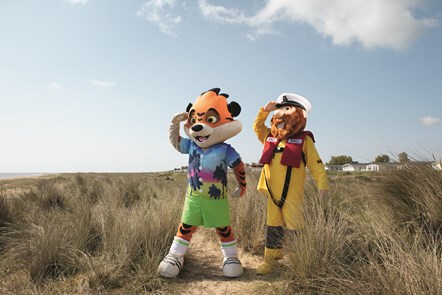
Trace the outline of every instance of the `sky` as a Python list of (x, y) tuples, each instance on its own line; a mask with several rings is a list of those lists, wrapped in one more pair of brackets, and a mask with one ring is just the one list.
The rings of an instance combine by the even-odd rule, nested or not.
[(156, 0), (0, 0), (0, 172), (149, 172), (164, 171), (187, 165), (188, 156), (179, 154), (168, 141), (168, 128), (173, 115), (184, 110), (203, 91), (216, 87), (242, 106), (242, 112), (237, 118), (244, 125), (241, 133), (226, 141), (236, 149), (246, 163), (258, 162), (263, 147), (253, 132), (252, 125), (260, 107), (285, 92), (297, 93), (307, 98), (313, 104), (305, 129), (314, 132), (317, 150), (325, 163), (333, 156), (346, 155), (361, 163), (372, 162), (378, 155), (385, 154), (394, 160), (400, 152), (406, 152), (410, 158), (440, 159), (442, 155), (442, 2), (438, 0), (264, 0), (236, 1), (202, 0), (196, 1)]

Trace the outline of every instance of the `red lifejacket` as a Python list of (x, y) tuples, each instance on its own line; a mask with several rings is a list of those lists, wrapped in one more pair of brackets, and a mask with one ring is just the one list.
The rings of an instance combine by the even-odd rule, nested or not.
[[(287, 139), (286, 142), (281, 159), (281, 164), (287, 166), (298, 168), (300, 167), (301, 160), (303, 159), (303, 150), (302, 152), (304, 142), (307, 135), (314, 139), (312, 132), (308, 131), (302, 131), (292, 137)], [(280, 141), (277, 138), (273, 137), (269, 134), (264, 145), (263, 152), (260, 161), (261, 164), (269, 164), (272, 160), (276, 149)]]

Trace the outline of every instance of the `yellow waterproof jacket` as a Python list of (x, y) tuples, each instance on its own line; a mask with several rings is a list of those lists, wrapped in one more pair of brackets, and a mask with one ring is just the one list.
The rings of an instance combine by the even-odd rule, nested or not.
[[(287, 166), (280, 164), (282, 153), (275, 153), (273, 160), (268, 164), (264, 165), (257, 187), (259, 191), (270, 197), (266, 183), (266, 178), (269, 187), (273, 196), (276, 200), (280, 200), (284, 185)], [(306, 164), (310, 172), (314, 179), (319, 190), (328, 190), (329, 187), (324, 165), (321, 160), (319, 155), (315, 147), (313, 139), (308, 135), (304, 141), (303, 150), (306, 160)], [(302, 162), (300, 168), (292, 168), (290, 183), (286, 202), (301, 205), (303, 201), (304, 193), (304, 187), (306, 176), (306, 170)], [(253, 125), (254, 130), (260, 142), (264, 144), (270, 132), (270, 128), (265, 126), (265, 122), (270, 112), (265, 112), (262, 107), (257, 116)], [(286, 140), (282, 140), (277, 147), (285, 147)]]

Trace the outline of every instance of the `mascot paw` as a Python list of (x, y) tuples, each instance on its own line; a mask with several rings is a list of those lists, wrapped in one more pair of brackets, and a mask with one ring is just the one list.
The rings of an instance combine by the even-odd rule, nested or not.
[(275, 268), (275, 263), (265, 262), (259, 266), (256, 271), (258, 275), (265, 275), (273, 272)]
[(240, 277), (243, 273), (243, 269), (241, 263), (237, 257), (225, 257), (223, 263), (223, 272), (224, 276), (233, 278), (236, 277)]
[(183, 266), (184, 258), (183, 256), (177, 256), (170, 253), (162, 260), (162, 261), (159, 266), (158, 269), (160, 275), (164, 277), (176, 277), (179, 273)]

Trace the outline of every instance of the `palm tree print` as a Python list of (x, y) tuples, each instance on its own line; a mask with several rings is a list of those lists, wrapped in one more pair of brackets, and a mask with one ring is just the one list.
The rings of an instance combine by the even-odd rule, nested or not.
[(225, 189), (227, 185), (227, 175), (226, 171), (223, 167), (223, 166), (222, 162), (220, 165), (216, 166), (216, 168), (213, 174), (213, 177), (217, 180), (221, 182), (222, 186), (222, 195), (224, 199), (224, 195)]
[(210, 198), (219, 199), (220, 199), (221, 195), (221, 193), (220, 189), (218, 189), (213, 183), (212, 185), (209, 189), (209, 192)]
[(199, 190), (201, 189), (202, 183), (200, 180), (199, 174), (198, 173), (201, 161), (200, 160), (200, 154), (196, 151), (194, 150), (189, 156), (189, 162), (188, 181), (189, 183), (192, 187), (194, 191)]

